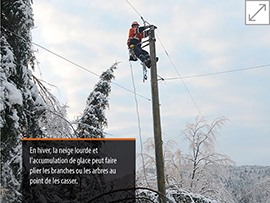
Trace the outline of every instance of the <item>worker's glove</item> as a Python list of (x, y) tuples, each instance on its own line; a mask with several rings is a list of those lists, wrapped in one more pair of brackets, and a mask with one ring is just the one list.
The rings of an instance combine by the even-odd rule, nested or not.
[(149, 27), (152, 31), (153, 30), (158, 28), (154, 25), (149, 25)]

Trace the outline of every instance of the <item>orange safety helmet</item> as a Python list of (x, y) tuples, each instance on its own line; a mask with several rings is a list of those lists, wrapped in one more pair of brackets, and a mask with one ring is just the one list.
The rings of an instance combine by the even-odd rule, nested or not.
[(132, 27), (136, 25), (139, 26), (139, 23), (136, 21), (134, 21), (131, 26)]

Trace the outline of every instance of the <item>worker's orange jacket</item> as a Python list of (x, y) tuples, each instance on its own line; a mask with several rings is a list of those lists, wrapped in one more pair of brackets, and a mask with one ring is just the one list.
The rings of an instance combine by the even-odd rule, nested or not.
[(142, 27), (134, 27), (129, 30), (129, 36), (127, 42), (128, 47), (133, 44), (133, 45), (137, 45), (141, 42), (142, 38), (144, 38), (148, 36), (146, 31), (145, 33), (144, 30), (148, 27), (144, 27), (144, 26)]

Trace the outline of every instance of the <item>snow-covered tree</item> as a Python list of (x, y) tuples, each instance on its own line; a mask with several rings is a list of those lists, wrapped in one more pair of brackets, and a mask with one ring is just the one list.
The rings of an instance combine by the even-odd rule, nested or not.
[(185, 130), (182, 133), (183, 138), (189, 142), (190, 153), (186, 155), (185, 159), (187, 160), (188, 164), (186, 165), (187, 177), (188, 177), (185, 182), (187, 189), (192, 192), (201, 194), (219, 201), (220, 202), (232, 202), (229, 197), (229, 196), (224, 188), (222, 181), (222, 177), (226, 174), (226, 170), (230, 164), (234, 164), (232, 160), (228, 156), (215, 152), (215, 144), (216, 136), (219, 135), (218, 130), (224, 125), (227, 120), (226, 118), (222, 117), (217, 118), (210, 124), (207, 123), (205, 119), (198, 116), (194, 124), (188, 123)]
[[(1, 64), (1, 105), (2, 103), (1, 114), (3, 119), (1, 124), (2, 128), (2, 135), (18, 135), (18, 133), (25, 137), (37, 137), (41, 132), (38, 123), (38, 118), (44, 110), (45, 104), (39, 93), (37, 86), (33, 83), (32, 76), (32, 72), (30, 68), (34, 69), (34, 56), (31, 43), (31, 35), (30, 31), (33, 26), (33, 18), (30, 0), (12, 0), (14, 1), (2, 0), (1, 25), (2, 23), (1, 30), (2, 34), (1, 41), (1, 53), (2, 57)], [(9, 136), (7, 137), (13, 137), (15, 141), (19, 137)]]
[(2, 0), (1, 3), (1, 62), (0, 77), (1, 87), (0, 108), (1, 120), (0, 119), (1, 134), (1, 196), (2, 202), (19, 202), (21, 198), (20, 187), (20, 178), (21, 162), (19, 159), (21, 156), (21, 145), (20, 138), (25, 137), (38, 137), (42, 132), (40, 128), (38, 119), (44, 111), (45, 104), (39, 93), (37, 86), (33, 83), (31, 67), (33, 70), (34, 64), (34, 56), (31, 43), (31, 36), (30, 32), (33, 25), (33, 15), (30, 0)]
[(115, 63), (106, 71), (102, 73), (100, 77), (100, 81), (95, 85), (94, 89), (90, 94), (87, 100), (85, 109), (82, 116), (77, 121), (78, 125), (77, 129), (78, 137), (83, 138), (105, 138), (103, 130), (107, 125), (107, 120), (105, 116), (105, 111), (109, 106), (108, 97), (111, 90), (110, 82), (114, 77), (113, 72), (116, 67), (118, 63)]
[[(76, 136), (76, 132), (72, 125), (67, 118), (67, 110), (68, 106), (65, 104), (66, 105), (61, 105), (57, 98), (56, 98), (44, 84), (48, 84), (44, 82), (33, 76), (34, 83), (38, 86), (40, 94), (40, 95), (46, 104), (47, 105), (45, 110), (41, 116), (40, 115), (39, 124), (40, 126), (42, 131), (42, 135), (40, 136), (47, 138), (69, 138), (74, 137)], [(47, 85), (52, 86), (56, 89), (56, 87), (50, 84)]]
[[(218, 134), (218, 130), (222, 127), (227, 119), (223, 118), (223, 117), (215, 119), (211, 124), (207, 124), (205, 119), (197, 117), (194, 124), (188, 123), (185, 130), (181, 133), (184, 135), (184, 141), (188, 141), (190, 146), (189, 153), (185, 153), (180, 149), (173, 150), (177, 144), (174, 140), (170, 140), (164, 143), (164, 152), (165, 176), (166, 186), (169, 190), (170, 195), (178, 198), (185, 202), (184, 199), (188, 202), (193, 202), (189, 200), (198, 196), (193, 194), (199, 194), (218, 202), (234, 203), (231, 193), (226, 190), (225, 185), (222, 181), (229, 173), (228, 170), (229, 164), (233, 164), (229, 157), (215, 152), (214, 142)], [(156, 189), (156, 176), (155, 167), (154, 148), (155, 150), (153, 139), (149, 138), (144, 144), (144, 151), (143, 155), (145, 167), (141, 167), (141, 169), (137, 174), (137, 185), (150, 187)], [(190, 199), (186, 194), (190, 193)], [(177, 191), (174, 195), (173, 195), (173, 191)], [(142, 156), (138, 156), (139, 159)]]

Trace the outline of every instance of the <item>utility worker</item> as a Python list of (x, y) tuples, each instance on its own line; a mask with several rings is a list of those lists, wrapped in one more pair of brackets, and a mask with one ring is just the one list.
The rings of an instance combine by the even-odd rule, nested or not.
[(149, 53), (141, 48), (141, 44), (142, 38), (144, 38), (148, 36), (149, 34), (149, 30), (145, 31), (147, 29), (151, 27), (149, 26), (142, 26), (140, 27), (139, 23), (136, 21), (134, 21), (131, 26), (131, 28), (129, 31), (129, 37), (127, 41), (127, 44), (130, 50), (131, 55), (129, 60), (136, 61), (138, 57), (141, 61), (143, 63), (144, 63), (149, 69), (151, 65), (150, 61), (150, 57)]

